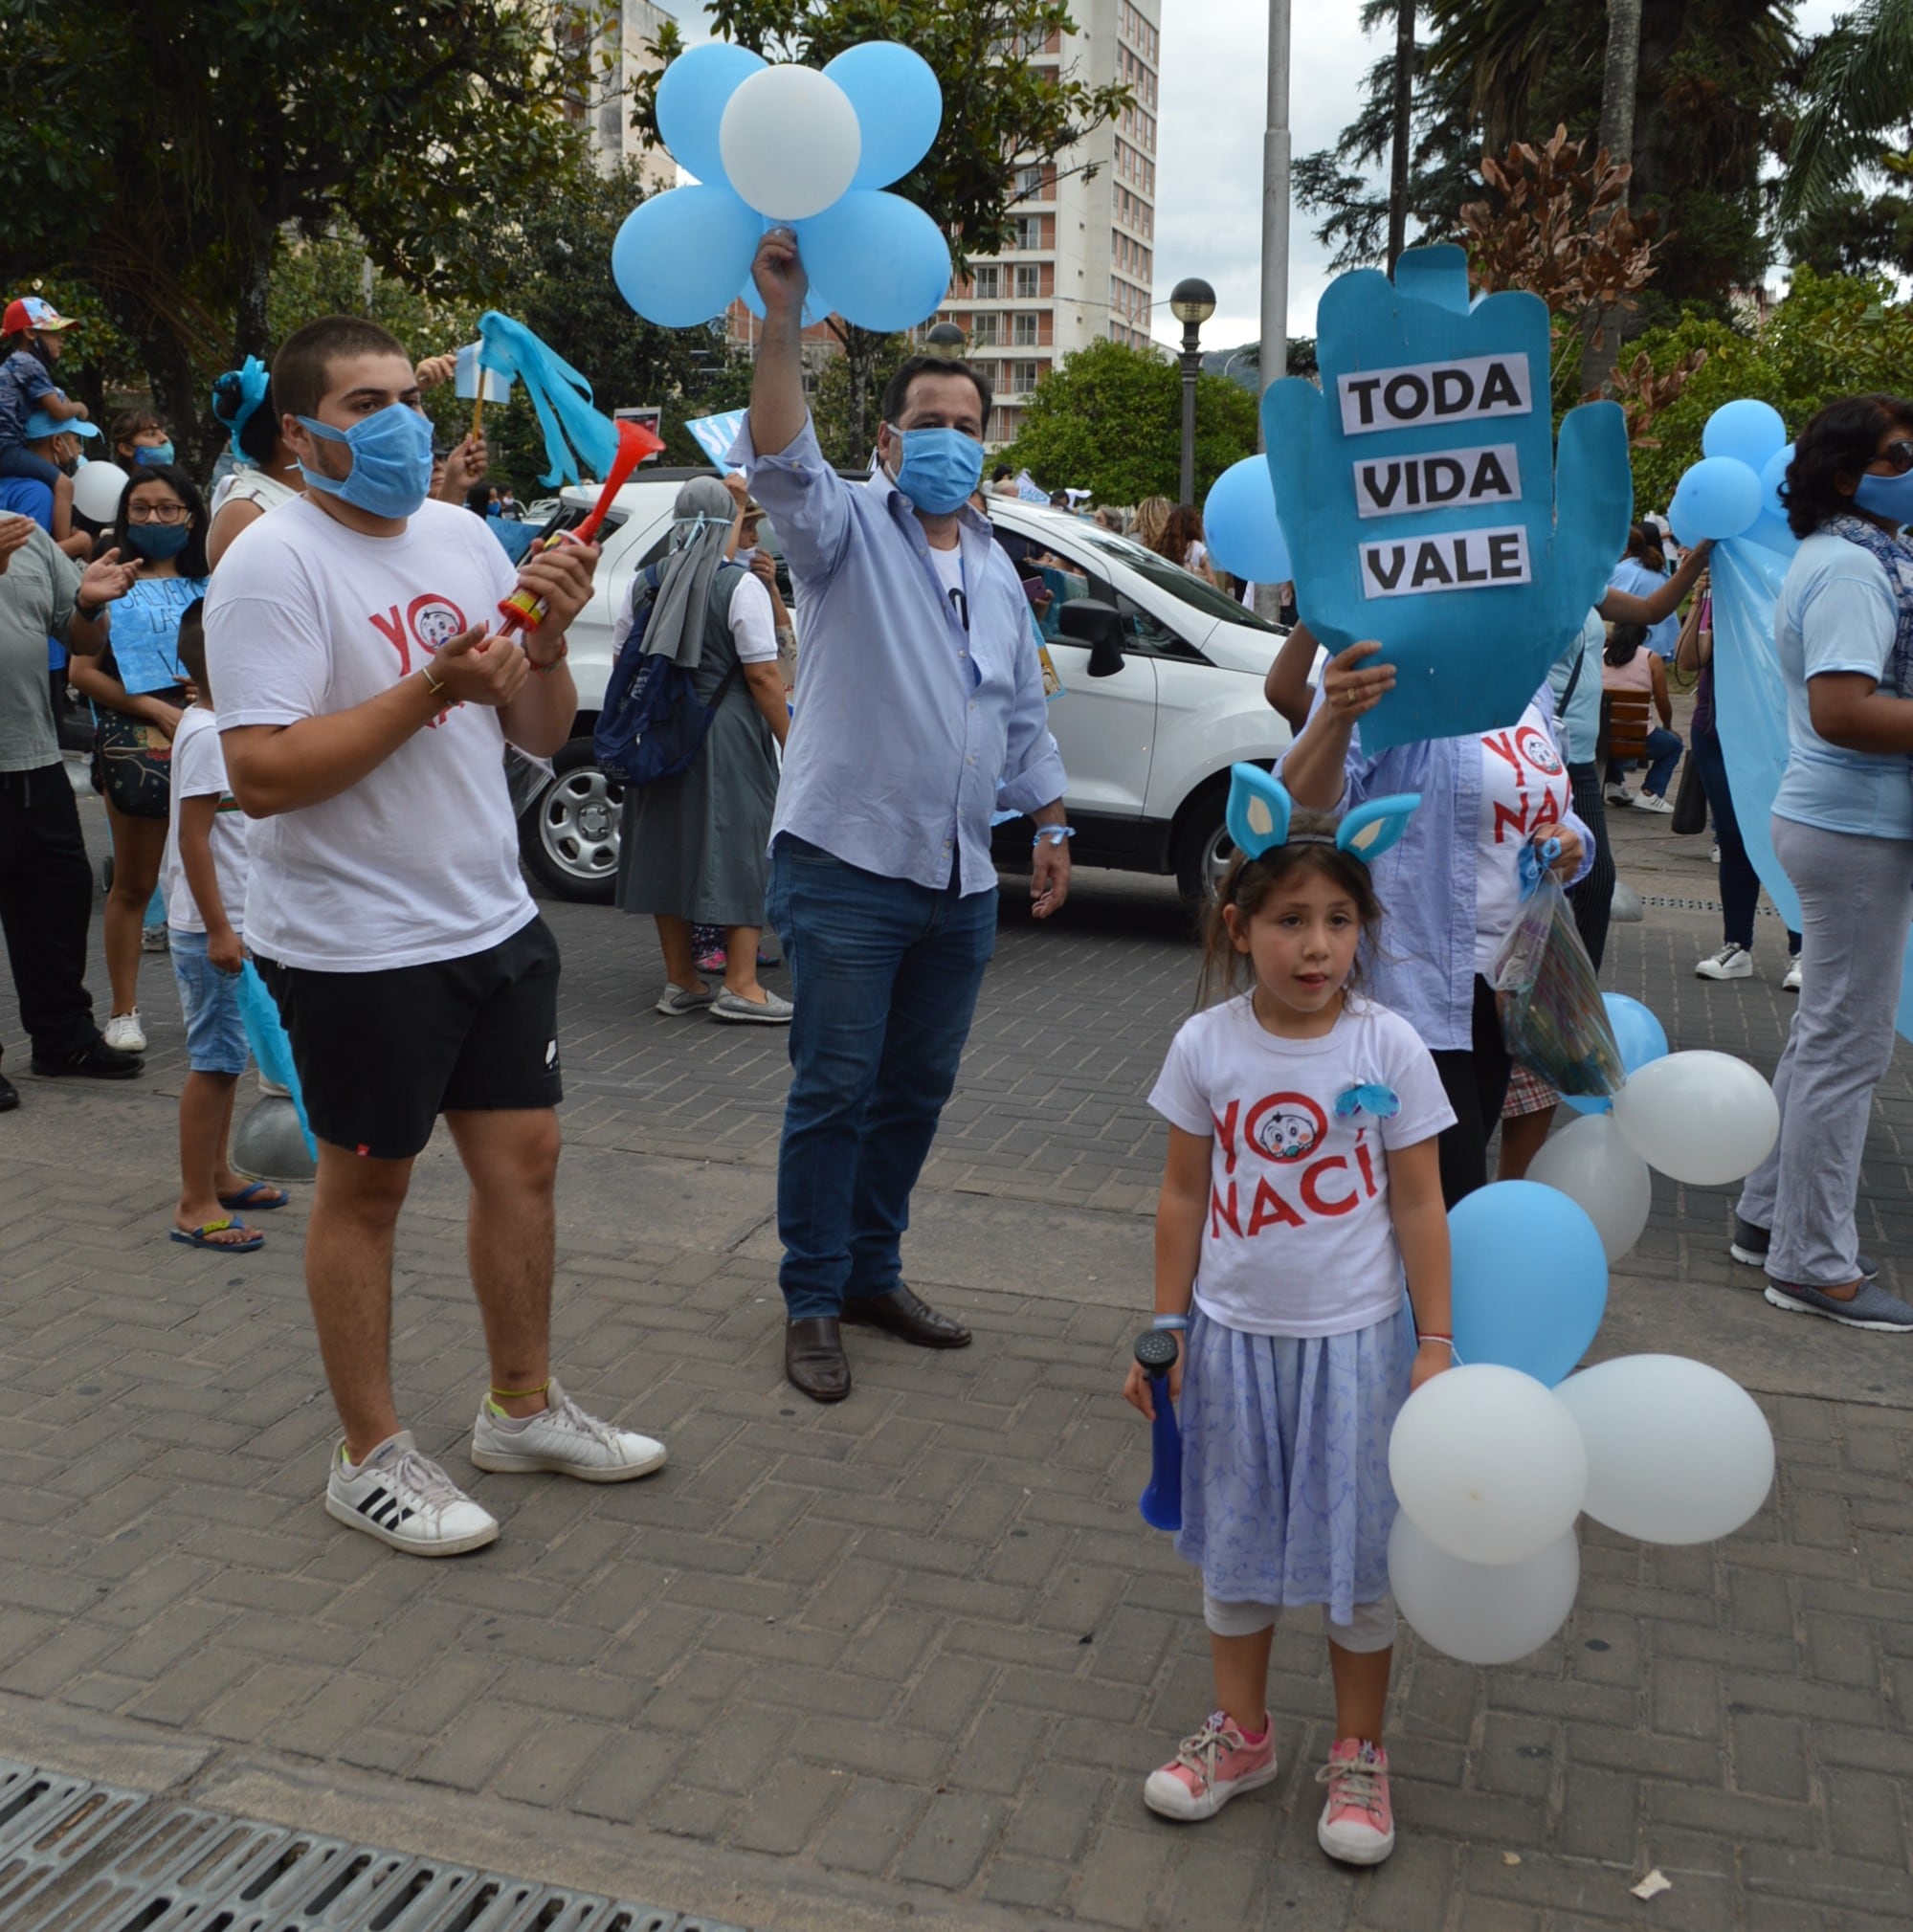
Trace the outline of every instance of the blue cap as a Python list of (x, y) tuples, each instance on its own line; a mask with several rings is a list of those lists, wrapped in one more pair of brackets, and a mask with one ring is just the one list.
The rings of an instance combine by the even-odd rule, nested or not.
[(74, 434), (83, 438), (99, 436), (100, 433), (97, 425), (84, 418), (56, 419), (44, 409), (33, 412), (24, 423), (21, 439), (28, 444), (61, 434)]

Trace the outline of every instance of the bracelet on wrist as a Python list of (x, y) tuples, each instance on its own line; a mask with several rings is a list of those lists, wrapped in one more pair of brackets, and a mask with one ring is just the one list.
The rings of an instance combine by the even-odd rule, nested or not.
[(568, 654), (568, 639), (561, 637), (556, 651), (549, 660), (542, 663), (532, 658), (527, 650), (526, 655), (530, 669), (536, 675), (548, 675), (564, 662)]
[(442, 694), (446, 688), (445, 680), (434, 677), (431, 665), (420, 665), (420, 672), (430, 694), (435, 698)]
[(1454, 1339), (1452, 1335), (1430, 1331), (1417, 1331), (1418, 1344), (1437, 1343), (1446, 1346), (1453, 1352)]
[(1075, 829), (1067, 826), (1043, 826), (1038, 829), (1033, 841), (1033, 849), (1045, 843), (1060, 846), (1076, 835)]
[(1153, 1318), (1152, 1328), (1157, 1330), (1187, 1331), (1190, 1325), (1189, 1319), (1186, 1315), (1170, 1314), (1159, 1314)]

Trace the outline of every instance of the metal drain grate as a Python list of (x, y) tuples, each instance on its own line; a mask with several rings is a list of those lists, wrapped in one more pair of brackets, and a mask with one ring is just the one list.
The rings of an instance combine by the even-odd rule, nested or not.
[[(1717, 899), (1711, 899), (1637, 895), (1639, 903), (1644, 907), (1701, 911), (1718, 913), (1723, 911), (1722, 902)], [(1763, 902), (1757, 906), (1757, 917), (1778, 918), (1780, 914), (1769, 904)]]
[(11, 1932), (745, 1932), (731, 1924), (231, 1816), (0, 1760), (0, 1925)]

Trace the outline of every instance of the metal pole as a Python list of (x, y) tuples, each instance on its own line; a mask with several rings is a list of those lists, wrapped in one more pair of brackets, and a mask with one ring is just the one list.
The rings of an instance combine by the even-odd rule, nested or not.
[(1194, 501), (1194, 450), (1197, 380), (1200, 365), (1197, 323), (1186, 323), (1183, 336), (1180, 487), (1179, 503), (1188, 504)]
[[(1289, 116), (1291, 33), (1290, 0), (1270, 0), (1269, 14), (1267, 102), (1264, 149), (1259, 385), (1262, 390), (1286, 375), (1291, 153)], [(1257, 614), (1274, 622), (1279, 608), (1275, 586), (1257, 585)], [(1266, 435), (1258, 424), (1258, 447), (1266, 450)]]

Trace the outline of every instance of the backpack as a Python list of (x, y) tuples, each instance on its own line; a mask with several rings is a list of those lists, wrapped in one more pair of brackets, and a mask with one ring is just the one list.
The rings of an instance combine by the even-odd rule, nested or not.
[(644, 643), (659, 576), (656, 565), (641, 571), (635, 588), (632, 627), (618, 654), (593, 734), (594, 760), (602, 770), (629, 786), (638, 787), (681, 774), (694, 762), (739, 666), (733, 663), (706, 707), (696, 697), (696, 673), (660, 655), (645, 655)]

